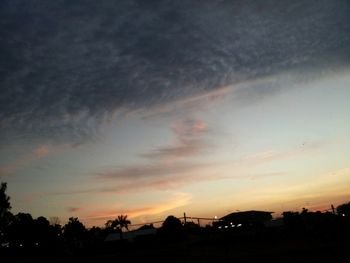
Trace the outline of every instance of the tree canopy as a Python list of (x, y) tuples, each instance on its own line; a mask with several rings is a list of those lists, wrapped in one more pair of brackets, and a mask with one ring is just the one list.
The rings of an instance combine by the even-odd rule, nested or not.
[(10, 198), (6, 193), (7, 187), (7, 183), (3, 182), (1, 182), (0, 191), (0, 239), (4, 236), (4, 232), (11, 220), (12, 215), (10, 211), (11, 207), (10, 202)]
[(6, 193), (7, 187), (7, 183), (3, 182), (2, 181), (0, 188), (0, 218), (3, 218), (7, 212), (9, 212), (11, 208), (10, 202), (10, 198)]
[(123, 228), (127, 229), (128, 231), (128, 225), (132, 224), (131, 223), (131, 221), (127, 219), (127, 215), (119, 215), (116, 219), (112, 220), (108, 220), (105, 225), (106, 227), (114, 230), (118, 230), (122, 232)]

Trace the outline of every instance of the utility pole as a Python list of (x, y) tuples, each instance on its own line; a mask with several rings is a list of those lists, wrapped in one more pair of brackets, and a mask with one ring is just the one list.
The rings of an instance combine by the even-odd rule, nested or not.
[(333, 205), (334, 204), (331, 204), (331, 208), (334, 215), (335, 213), (335, 209)]
[(186, 224), (186, 213), (184, 211), (184, 224)]

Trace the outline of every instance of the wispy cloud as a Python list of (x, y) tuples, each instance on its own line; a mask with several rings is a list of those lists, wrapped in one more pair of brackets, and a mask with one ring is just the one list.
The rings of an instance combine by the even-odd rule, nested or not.
[(37, 158), (41, 158), (47, 156), (50, 152), (50, 148), (48, 146), (44, 145), (42, 146), (41, 146), (34, 150), (33, 152), (36, 156)]
[(108, 186), (95, 187), (82, 189), (62, 191), (44, 192), (32, 193), (26, 196), (25, 201), (30, 202), (34, 201), (36, 198), (43, 197), (67, 195), (80, 195), (103, 194), (109, 194), (118, 195), (136, 193), (141, 191), (168, 190), (175, 190), (185, 185), (194, 183), (200, 181), (209, 181), (219, 179), (213, 175), (203, 175), (202, 169), (211, 168), (214, 164), (204, 163), (199, 163), (197, 164), (187, 164), (179, 168), (172, 166), (174, 170), (168, 166), (155, 167), (149, 170), (142, 171), (139, 166), (135, 166), (135, 168), (130, 167), (125, 170), (98, 175), (98, 178), (94, 177), (93, 182), (98, 183), (103, 181), (104, 185), (107, 181)]
[(36, 160), (60, 153), (69, 149), (77, 146), (67, 144), (64, 144), (60, 145), (41, 145), (36, 148), (21, 158), (13, 161), (5, 165), (1, 166), (0, 167), (0, 177), (5, 176), (13, 175), (17, 170), (22, 168), (28, 165), (32, 162)]
[(192, 173), (201, 169), (205, 166), (203, 163), (176, 162), (171, 163), (163, 162), (158, 162), (147, 165), (137, 165), (124, 168), (120, 169), (116, 169), (113, 171), (101, 173), (97, 177), (104, 180), (107, 179), (130, 180), (147, 178), (151, 179), (155, 177), (163, 176), (169, 180), (177, 175), (187, 174)]
[(208, 131), (208, 126), (202, 121), (188, 118), (186, 119), (177, 121), (172, 123), (170, 127), (174, 134), (175, 138), (171, 145), (161, 146), (151, 150), (150, 152), (141, 154), (139, 155), (153, 160), (160, 159), (170, 159), (175, 158), (180, 159), (185, 158), (189, 156), (194, 156), (202, 154), (212, 146), (203, 138)]
[[(278, 161), (278, 162), (292, 158), (297, 158), (309, 154), (313, 154), (325, 143), (317, 142), (310, 142), (299, 147), (281, 151), (267, 150), (258, 152), (238, 159), (222, 161), (206, 162), (201, 161), (195, 162), (190, 162), (175, 158), (165, 159), (159, 158), (156, 162), (152, 162), (148, 164), (137, 164), (130, 166), (105, 171), (98, 174), (91, 178), (95, 183), (104, 183), (108, 182), (108, 186), (96, 187), (86, 189), (65, 191), (51, 192), (33, 193), (27, 196), (26, 201), (32, 201), (41, 196), (76, 195), (95, 194), (99, 193), (119, 195), (133, 193), (142, 191), (165, 190), (175, 190), (187, 185), (206, 181), (229, 180), (262, 180), (268, 178), (287, 175), (285, 171), (257, 172), (256, 168), (263, 165)], [(342, 172), (347, 173), (346, 169)], [(337, 174), (341, 173), (338, 170)]]
[[(309, 181), (296, 181), (287, 185), (276, 185), (265, 188), (260, 188), (252, 189), (243, 194), (252, 202), (264, 204), (283, 203), (292, 203), (297, 204), (300, 206), (313, 206), (316, 204), (326, 204), (328, 201), (328, 206), (334, 200), (342, 198), (343, 200), (350, 195), (348, 188), (350, 181), (350, 167), (344, 167), (346, 168), (337, 169), (331, 172), (317, 175), (317, 180), (311, 182)], [(248, 198), (250, 196), (255, 196), (253, 197)]]
[(81, 214), (81, 219), (89, 225), (100, 225), (104, 224), (107, 220), (111, 219), (115, 219), (118, 215), (123, 214), (127, 214), (130, 219), (147, 215), (154, 215), (161, 214), (170, 210), (187, 205), (191, 200), (192, 196), (189, 193), (175, 192), (170, 199), (156, 203), (153, 203), (148, 206), (144, 207), (136, 207), (131, 209), (129, 208), (118, 208), (102, 210), (91, 211), (85, 212)]
[[(104, 181), (108, 180), (118, 182), (126, 189), (130, 190), (140, 188), (169, 188), (187, 183), (194, 180), (207, 180), (206, 176), (201, 175), (201, 171), (213, 165), (210, 163), (205, 163), (191, 159), (204, 155), (206, 151), (210, 147), (203, 136), (210, 130), (203, 121), (186, 118), (170, 124), (170, 129), (174, 132), (175, 138), (170, 145), (160, 146), (155, 149), (151, 149), (151, 152), (140, 154), (148, 159), (148, 164), (136, 164), (132, 166), (117, 168), (97, 174), (97, 179)], [(126, 182), (132, 182), (132, 184), (125, 185)]]
[(268, 150), (258, 152), (254, 154), (246, 156), (236, 161), (237, 164), (241, 164), (258, 165), (270, 162), (293, 158), (298, 157), (312, 153), (319, 150), (324, 146), (325, 142), (303, 142), (297, 147), (288, 149), (284, 151)]
[(80, 207), (70, 207), (66, 209), (68, 210), (67, 211), (70, 213), (75, 213), (84, 209)]

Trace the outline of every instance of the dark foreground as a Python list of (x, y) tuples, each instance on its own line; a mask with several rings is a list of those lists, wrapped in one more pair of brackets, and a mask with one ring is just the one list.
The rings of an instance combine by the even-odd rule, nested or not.
[(349, 254), (350, 242), (347, 233), (341, 235), (313, 236), (307, 236), (279, 233), (248, 233), (216, 232), (197, 232), (171, 240), (158, 237), (151, 237), (145, 240), (136, 240), (129, 242), (104, 243), (84, 248), (68, 249), (22, 249), (2, 251), (2, 258), (6, 258), (5, 262), (97, 262), (119, 262), (123, 261), (134, 262), (349, 262)]

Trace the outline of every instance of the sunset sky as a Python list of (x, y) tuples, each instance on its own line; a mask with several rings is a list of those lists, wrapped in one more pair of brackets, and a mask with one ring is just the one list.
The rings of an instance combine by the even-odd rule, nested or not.
[(222, 216), (233, 211), (256, 210), (273, 211), (275, 217), (288, 210), (300, 211), (304, 207), (310, 210), (323, 210), (350, 201), (350, 2), (346, 0), (255, 1), (211, 0), (148, 1), (140, 0), (103, 1), (83, 0), (29, 1), (1, 0), (0, 6), (0, 181), (7, 182), (13, 213), (28, 212), (34, 216), (59, 217), (63, 223), (71, 216), (77, 217), (88, 226), (100, 225), (125, 213), (133, 224), (162, 220), (168, 215), (209, 217)]

